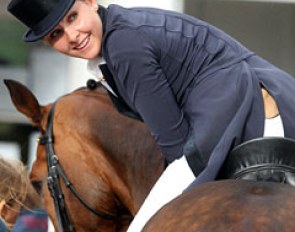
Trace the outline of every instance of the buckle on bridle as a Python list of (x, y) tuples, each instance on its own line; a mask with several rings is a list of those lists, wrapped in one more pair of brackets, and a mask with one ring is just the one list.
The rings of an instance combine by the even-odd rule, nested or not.
[(36, 139), (38, 144), (40, 145), (53, 144), (53, 138), (51, 138), (47, 136), (41, 136)]

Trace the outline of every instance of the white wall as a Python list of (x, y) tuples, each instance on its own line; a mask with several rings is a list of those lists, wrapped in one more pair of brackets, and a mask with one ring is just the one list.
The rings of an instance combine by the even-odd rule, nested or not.
[(98, 0), (99, 3), (105, 6), (109, 5), (110, 4), (116, 4), (121, 5), (127, 7), (146, 6), (160, 8), (164, 9), (173, 10), (181, 12), (183, 11), (183, 0)]
[(10, 159), (20, 159), (20, 147), (17, 143), (13, 142), (1, 142), (0, 140), (0, 156), (3, 157)]

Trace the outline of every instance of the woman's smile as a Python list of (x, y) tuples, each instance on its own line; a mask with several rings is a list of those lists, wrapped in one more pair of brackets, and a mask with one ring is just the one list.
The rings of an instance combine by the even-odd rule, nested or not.
[(87, 35), (89, 36), (85, 36), (87, 37), (83, 39), (78, 45), (73, 48), (76, 50), (83, 51), (87, 49), (89, 47), (90, 41), (90, 35)]

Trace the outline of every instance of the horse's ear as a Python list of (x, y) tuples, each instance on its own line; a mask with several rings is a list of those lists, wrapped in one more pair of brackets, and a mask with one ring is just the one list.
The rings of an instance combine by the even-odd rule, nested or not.
[(14, 80), (11, 80), (5, 79), (4, 82), (8, 89), (13, 103), (18, 111), (25, 115), (26, 116), (35, 124), (39, 125), (42, 117), (41, 112), (40, 106), (38, 101), (31, 91), (21, 83)]

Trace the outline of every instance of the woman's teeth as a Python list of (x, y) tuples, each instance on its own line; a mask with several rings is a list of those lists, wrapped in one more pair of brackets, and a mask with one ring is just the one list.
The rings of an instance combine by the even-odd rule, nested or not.
[(76, 47), (77, 50), (81, 50), (82, 49), (88, 44), (90, 37), (88, 37), (83, 41), (82, 42), (82, 43), (77, 46)]

